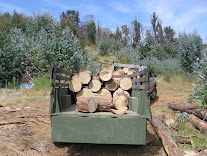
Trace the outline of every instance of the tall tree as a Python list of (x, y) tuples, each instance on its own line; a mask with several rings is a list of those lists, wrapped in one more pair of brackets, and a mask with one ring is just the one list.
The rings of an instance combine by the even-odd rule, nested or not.
[(102, 34), (102, 30), (99, 24), (99, 20), (98, 22), (97, 35), (96, 40), (97, 38), (97, 43), (99, 43), (100, 42), (102, 38), (101, 39)]
[(158, 21), (157, 26), (157, 33), (156, 38), (158, 42), (159, 43), (163, 43), (164, 42), (164, 38), (162, 26), (160, 21)]
[(157, 34), (157, 30), (158, 18), (158, 14), (157, 16), (155, 12), (154, 11), (151, 17), (150, 21), (152, 25), (154, 36), (155, 38)]
[(61, 23), (59, 24), (61, 24), (61, 28), (64, 29), (68, 26), (72, 30), (75, 35), (77, 34), (77, 30), (80, 22), (79, 16), (79, 12), (74, 10), (67, 10), (66, 12), (62, 12), (62, 14), (60, 16)]
[(171, 42), (173, 42), (175, 33), (173, 29), (174, 28), (169, 27), (171, 26), (167, 26), (164, 28), (165, 36), (165, 40)]
[(118, 26), (116, 30), (115, 36), (114, 36), (116, 41), (120, 41), (121, 43), (122, 37), (122, 30), (121, 32)]
[(129, 33), (130, 33), (129, 29), (127, 25), (122, 25), (122, 31), (124, 35), (123, 38), (123, 46), (127, 46), (129, 42), (130, 38), (129, 37)]
[(88, 40), (93, 44), (97, 43), (95, 42), (96, 40), (96, 29), (95, 22), (93, 21), (87, 25), (87, 28)]
[(138, 41), (141, 40), (141, 26), (140, 22), (136, 21), (138, 20), (136, 19), (132, 22), (133, 28), (133, 46), (137, 45)]

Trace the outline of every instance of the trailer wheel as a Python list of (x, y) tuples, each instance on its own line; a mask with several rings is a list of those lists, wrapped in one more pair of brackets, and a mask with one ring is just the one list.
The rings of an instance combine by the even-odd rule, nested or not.
[(150, 96), (150, 100), (154, 101), (156, 99), (157, 95), (157, 91), (156, 86), (151, 93)]

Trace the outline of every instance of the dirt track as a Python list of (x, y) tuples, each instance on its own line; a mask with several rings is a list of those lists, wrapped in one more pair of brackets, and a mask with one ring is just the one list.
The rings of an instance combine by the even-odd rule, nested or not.
[[(43, 102), (36, 103), (34, 106), (28, 107), (29, 103), (26, 107), (24, 105), (12, 104), (8, 102), (10, 97), (9, 95), (8, 97), (0, 98), (0, 139), (0, 155), (17, 155), (15, 154), (24, 155), (49, 155), (53, 156), (59, 155), (63, 156), (68, 155), (87, 156), (117, 156), (152, 155), (158, 156), (159, 155), (165, 155), (161, 145), (151, 125), (148, 122), (147, 129), (147, 140), (149, 143), (145, 146), (139, 146), (117, 145), (105, 145), (83, 144), (68, 144), (60, 145), (57, 147), (51, 142), (50, 121), (48, 114), (49, 100), (49, 96), (44, 99), (48, 99)], [(171, 87), (167, 92), (165, 89), (165, 85), (160, 84), (158, 88), (159, 94), (159, 99), (154, 103), (151, 106), (153, 113), (161, 113), (166, 110), (165, 105), (169, 102), (185, 102), (187, 94), (183, 92), (178, 95), (170, 94)]]

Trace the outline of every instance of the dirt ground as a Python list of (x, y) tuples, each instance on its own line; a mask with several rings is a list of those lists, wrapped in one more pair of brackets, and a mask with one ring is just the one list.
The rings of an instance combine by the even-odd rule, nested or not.
[[(29, 95), (25, 96), (22, 93), (18, 94), (9, 93), (7, 94), (0, 94), (0, 156), (14, 155), (45, 156), (45, 155), (52, 156), (121, 156), (131, 156), (140, 155), (147, 156), (153, 155), (155, 156), (166, 155), (157, 137), (153, 128), (149, 122), (147, 124), (147, 146), (114, 145), (107, 145), (85, 144), (66, 144), (55, 146), (51, 141), (51, 135), (50, 120), (48, 115), (49, 101), (49, 95), (34, 97)], [(166, 107), (166, 104), (170, 102), (178, 103), (182, 103), (187, 102), (187, 98), (188, 94), (191, 89), (191, 86), (184, 86), (168, 84), (169, 83), (158, 82), (158, 98), (155, 102), (151, 103), (151, 109), (153, 114), (161, 114), (169, 112)]]

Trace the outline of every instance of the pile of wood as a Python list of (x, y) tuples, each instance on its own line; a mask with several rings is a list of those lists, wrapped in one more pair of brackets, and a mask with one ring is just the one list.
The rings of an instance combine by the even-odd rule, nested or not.
[(189, 120), (194, 127), (204, 133), (207, 133), (207, 110), (205, 109), (199, 109), (193, 106), (187, 106), (179, 104), (173, 104), (169, 103), (168, 102), (167, 107), (177, 111), (184, 112), (190, 113), (189, 114), (188, 116)]
[(81, 112), (89, 112), (91, 113), (97, 111), (111, 111), (116, 114), (121, 114), (119, 115), (126, 113), (126, 112), (128, 108), (128, 97), (131, 97), (130, 96), (129, 92), (132, 87), (132, 79), (128, 76), (136, 72), (127, 67), (125, 67), (125, 68), (114, 71), (111, 69), (107, 69), (103, 70), (95, 76), (94, 77), (90, 71), (82, 71), (77, 74), (79, 75), (74, 75), (71, 80), (69, 85), (69, 89), (76, 94), (76, 101), (77, 99), (76, 106), (77, 110)]

